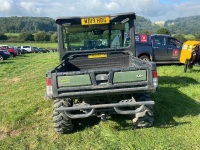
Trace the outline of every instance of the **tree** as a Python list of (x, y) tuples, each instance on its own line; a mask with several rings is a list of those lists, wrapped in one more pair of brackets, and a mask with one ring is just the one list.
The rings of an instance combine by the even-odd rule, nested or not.
[(200, 40), (200, 33), (195, 33), (194, 35), (196, 40)]
[(34, 37), (34, 40), (37, 41), (50, 41), (51, 35), (49, 34), (44, 31), (40, 31), (36, 33)]
[(59, 34), (55, 33), (51, 35), (51, 42), (58, 42), (58, 35)]
[(175, 34), (177, 35), (172, 36), (177, 39), (183, 43), (187, 41), (187, 39), (183, 36), (185, 35), (179, 34)]
[(152, 32), (151, 31), (143, 30), (138, 33), (140, 34), (152, 34)]
[(29, 32), (23, 32), (19, 34), (18, 40), (21, 41), (34, 41), (34, 37), (33, 34), (32, 34)]
[(0, 33), (0, 40), (7, 40), (9, 38), (4, 34)]
[(164, 28), (159, 28), (161, 29), (158, 29), (156, 33), (159, 34), (164, 34), (171, 35), (170, 31), (168, 29)]

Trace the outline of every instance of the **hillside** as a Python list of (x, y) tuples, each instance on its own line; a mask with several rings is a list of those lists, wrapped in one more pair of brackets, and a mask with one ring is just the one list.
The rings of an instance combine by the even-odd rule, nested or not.
[[(46, 32), (51, 31), (56, 31), (56, 27), (55, 20), (51, 18), (43, 17), (0, 17), (0, 32), (5, 33), (17, 33), (29, 31), (29, 32), (46, 31)], [(138, 32), (144, 30), (153, 31), (159, 27), (156, 25), (152, 25), (152, 23), (150, 20), (146, 19), (143, 17), (137, 16), (136, 23), (136, 32)]]
[(200, 33), (200, 16), (192, 16), (190, 17), (185, 17), (179, 18), (172, 20), (167, 20), (165, 23), (164, 27), (170, 30), (171, 33), (180, 33), (185, 34)]
[(155, 33), (160, 27), (158, 25), (154, 24), (149, 20), (143, 17), (139, 16), (136, 17), (135, 25), (135, 29), (136, 33), (142, 32), (143, 31), (147, 31)]
[[(56, 27), (55, 20), (51, 18), (45, 17), (18, 17), (14, 16), (16, 17), (0, 17), (0, 33), (17, 33), (24, 32), (28, 31), (34, 33), (38, 31), (47, 31), (45, 32), (52, 31), (56, 31)], [(200, 33), (200, 16), (193, 16), (189, 17), (185, 17), (179, 18), (172, 20), (167, 20), (164, 25), (165, 28), (169, 29), (169, 31), (173, 34), (177, 33), (186, 34)], [(135, 21), (136, 33), (138, 33), (142, 31), (148, 31), (152, 33), (155, 33), (160, 27), (157, 25), (151, 22), (150, 20), (140, 16), (137, 16)]]
[(46, 17), (0, 17), (0, 32), (5, 33), (17, 33), (29, 31), (29, 32), (46, 31), (46, 32), (51, 31), (56, 31), (56, 27), (54, 19)]

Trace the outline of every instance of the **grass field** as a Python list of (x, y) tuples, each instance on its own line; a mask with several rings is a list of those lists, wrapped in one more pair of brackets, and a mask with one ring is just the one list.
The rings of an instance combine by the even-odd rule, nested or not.
[(47, 53), (43, 54), (28, 54), (19, 56), (0, 63), (0, 150), (29, 150), (27, 149), (47, 150), (63, 149), (70, 150), (153, 150), (186, 150), (190, 149), (195, 150), (200, 150), (200, 77), (200, 67), (195, 67), (190, 71), (183, 73), (183, 65), (167, 65), (158, 66), (159, 84), (159, 92), (151, 94), (152, 98), (156, 103), (154, 107), (155, 122), (152, 128), (136, 129), (132, 126), (131, 119), (127, 116), (116, 115), (104, 122), (100, 122), (100, 118), (92, 117), (85, 119), (76, 120), (75, 132), (67, 135), (60, 135), (54, 132), (52, 124), (52, 102), (44, 99), (45, 89), (45, 74), (48, 69), (55, 67), (58, 63), (58, 53)]
[(191, 34), (187, 34), (189, 35), (185, 35), (185, 38), (189, 40), (194, 40), (195, 38), (195, 36)]

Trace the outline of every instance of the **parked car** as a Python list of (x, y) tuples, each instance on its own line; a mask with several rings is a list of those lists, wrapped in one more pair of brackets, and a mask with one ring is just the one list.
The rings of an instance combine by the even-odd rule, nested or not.
[(39, 48), (39, 51), (42, 53), (47, 53), (51, 51), (48, 50), (43, 48)]
[(37, 47), (31, 47), (33, 48), (33, 52), (36, 53), (40, 53), (41, 52), (39, 48)]
[[(136, 51), (135, 56), (143, 60), (156, 62), (157, 64), (174, 63), (180, 63), (179, 60), (182, 48), (182, 43), (178, 40), (168, 35), (162, 34), (154, 34), (150, 35), (144, 34), (136, 34), (135, 37), (135, 41)], [(116, 47), (120, 45), (120, 37), (117, 37), (116, 35), (114, 46)], [(127, 47), (130, 43), (130, 38), (125, 37), (125, 41), (124, 42)]]
[(22, 50), (18, 47), (17, 46), (13, 46), (15, 50), (17, 53), (17, 55), (21, 55), (22, 54)]
[(8, 59), (10, 57), (10, 53), (8, 51), (0, 49), (0, 61), (2, 61)]
[(17, 56), (17, 53), (13, 47), (6, 45), (0, 45), (0, 48), (3, 50), (5, 50), (10, 53), (10, 57), (14, 57)]
[(21, 49), (21, 46), (16, 47), (19, 49), (20, 49), (21, 53), (21, 54), (25, 54), (29, 52), (28, 51), (24, 49)]
[(168, 35), (158, 34), (147, 35), (145, 34), (135, 35), (136, 45), (136, 56), (141, 59), (149, 61), (153, 61), (157, 63), (180, 63), (179, 60), (182, 48), (182, 43), (178, 40)]
[(21, 49), (23, 49), (27, 51), (29, 53), (33, 52), (33, 50), (32, 46), (24, 45), (26, 46), (21, 46)]

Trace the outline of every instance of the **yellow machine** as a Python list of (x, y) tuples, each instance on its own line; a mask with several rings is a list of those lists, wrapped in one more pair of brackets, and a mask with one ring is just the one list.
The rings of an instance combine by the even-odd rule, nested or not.
[(200, 41), (188, 41), (183, 44), (181, 53), (180, 58), (180, 62), (184, 64), (185, 64), (184, 67), (184, 72), (188, 71), (186, 70), (188, 69), (192, 69), (193, 65), (199, 65), (200, 61)]

